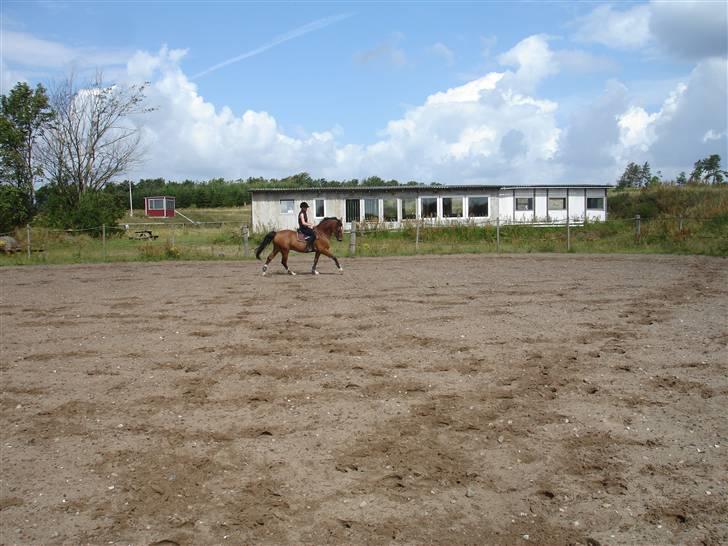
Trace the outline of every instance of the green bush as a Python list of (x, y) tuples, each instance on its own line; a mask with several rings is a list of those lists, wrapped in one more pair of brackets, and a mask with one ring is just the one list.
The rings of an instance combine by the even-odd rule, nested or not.
[(99, 228), (103, 225), (112, 226), (124, 215), (125, 209), (119, 198), (110, 192), (98, 191), (85, 191), (76, 199), (52, 187), (48, 192), (46, 201), (43, 208), (41, 222), (49, 227), (64, 229), (85, 229), (92, 230)]
[(638, 190), (628, 190), (611, 192), (608, 198), (608, 218), (613, 219), (622, 219), (633, 218), (638, 214), (643, 218), (649, 218), (653, 219), (661, 216), (709, 218), (722, 212), (728, 211), (728, 186), (722, 185), (691, 184), (686, 186), (652, 186)]
[(17, 187), (6, 185), (0, 185), (0, 232), (4, 233), (11, 232), (15, 227), (23, 225), (30, 221), (33, 213), (32, 206), (28, 201), (27, 195)]

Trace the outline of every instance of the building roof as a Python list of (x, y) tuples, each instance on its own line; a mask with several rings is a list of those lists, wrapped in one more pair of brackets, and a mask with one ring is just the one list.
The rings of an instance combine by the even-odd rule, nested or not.
[(283, 192), (312, 193), (330, 192), (353, 193), (403, 191), (411, 190), (418, 191), (440, 191), (444, 190), (465, 191), (490, 190), (543, 189), (582, 189), (586, 188), (603, 189), (612, 186), (604, 184), (582, 184), (574, 185), (564, 184), (556, 185), (544, 184), (517, 186), (506, 186), (498, 184), (483, 184), (479, 185), (452, 185), (430, 186), (410, 186), (406, 185), (394, 186), (360, 186), (288, 188), (264, 188), (250, 189), (251, 193)]

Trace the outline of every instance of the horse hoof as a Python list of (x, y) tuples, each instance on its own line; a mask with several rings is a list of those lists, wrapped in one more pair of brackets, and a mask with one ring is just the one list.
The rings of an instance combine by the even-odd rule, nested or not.
[(315, 275), (319, 275), (320, 273), (316, 270), (312, 270), (312, 274)]
[(290, 270), (288, 270), (288, 274), (294, 276), (296, 275), (296, 273)]
[(343, 270), (344, 272), (343, 268), (339, 267), (338, 269), (339, 273), (342, 273), (343, 275)]

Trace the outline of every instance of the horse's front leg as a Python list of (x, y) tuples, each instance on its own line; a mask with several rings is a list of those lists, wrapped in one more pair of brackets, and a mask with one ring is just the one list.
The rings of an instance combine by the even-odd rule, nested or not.
[(312, 268), (312, 274), (314, 275), (318, 275), (319, 273), (316, 269), (318, 261), (320, 256), (320, 252), (317, 250), (315, 254), (315, 256)]
[(328, 250), (322, 250), (319, 252), (327, 256), (332, 259), (335, 263), (339, 271), (339, 272), (343, 273), (343, 269), (340, 264), (337, 258)]

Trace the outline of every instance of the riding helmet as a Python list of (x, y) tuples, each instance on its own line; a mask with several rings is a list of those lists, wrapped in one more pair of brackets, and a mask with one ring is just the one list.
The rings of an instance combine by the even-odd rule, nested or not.
[(301, 203), (300, 208), (307, 208), (305, 209), (309, 208), (309, 206), (305, 201)]

